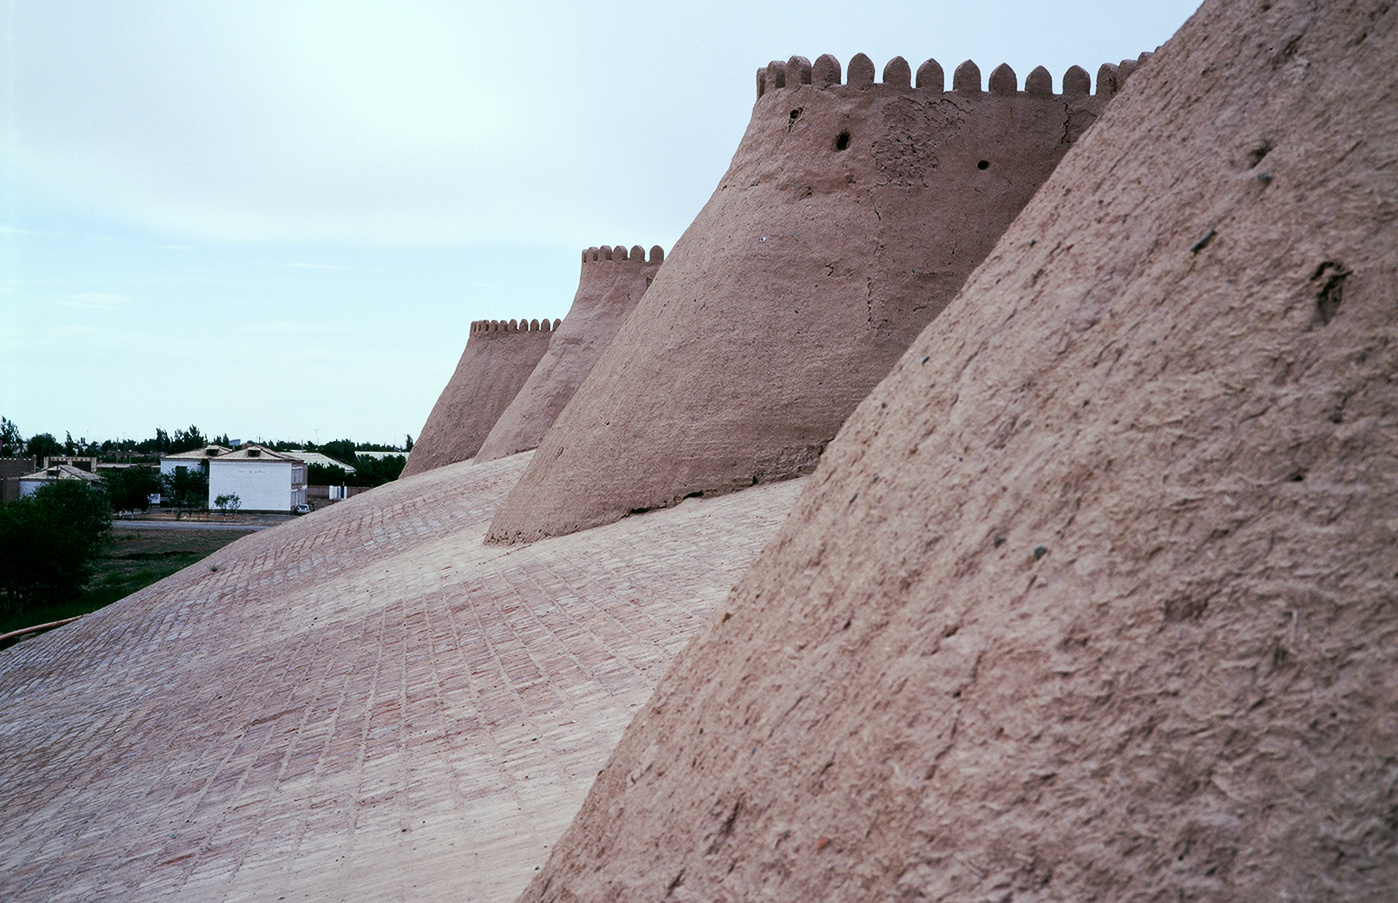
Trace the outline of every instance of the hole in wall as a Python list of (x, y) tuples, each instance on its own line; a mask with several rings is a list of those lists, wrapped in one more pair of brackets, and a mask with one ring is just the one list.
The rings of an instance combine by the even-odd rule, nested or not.
[(802, 109), (794, 109), (790, 111), (789, 117), (791, 121), (797, 120), (800, 116), (802, 112)]
[(1318, 266), (1311, 277), (1312, 282), (1319, 282), (1316, 298), (1316, 314), (1322, 326), (1328, 324), (1338, 311), (1342, 301), (1344, 284), (1351, 272), (1340, 263), (1333, 261), (1325, 261)]
[(1250, 169), (1258, 166), (1261, 162), (1273, 148), (1272, 143), (1268, 140), (1263, 140), (1254, 146), (1248, 153), (1248, 165)]
[(983, 171), (988, 169), (990, 165), (989, 161), (985, 160), (980, 160), (977, 164), (977, 169)]
[(848, 148), (850, 143), (850, 133), (847, 130), (838, 136), (835, 143), (835, 147), (837, 151), (842, 151)]

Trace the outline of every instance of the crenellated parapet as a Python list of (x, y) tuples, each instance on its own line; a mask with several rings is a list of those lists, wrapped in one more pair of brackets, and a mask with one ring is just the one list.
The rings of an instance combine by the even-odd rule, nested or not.
[[(818, 57), (813, 63), (803, 56), (794, 56), (786, 61), (773, 61), (756, 71), (756, 89), (758, 99), (772, 91), (807, 86), (820, 89), (883, 89), (914, 92), (947, 93), (943, 67), (934, 59), (928, 59), (917, 68), (915, 75), (909, 63), (899, 55), (884, 65), (881, 80), (876, 80), (876, 67), (867, 55), (860, 53), (850, 59), (846, 77), (842, 80), (842, 68), (838, 59), (828, 54)], [(1060, 79), (1060, 92), (1054, 93), (1052, 75), (1042, 65), (1029, 72), (1021, 91), (1016, 73), (1009, 65), (1002, 63), (991, 72), (984, 91), (1001, 96), (1073, 97), (1090, 95), (1092, 81), (1087, 71), (1078, 66), (1071, 66)], [(1118, 64), (1106, 63), (1099, 67), (1096, 82), (1096, 97), (1109, 98), (1119, 91), (1134, 70), (1149, 59), (1151, 53), (1144, 53), (1135, 60), (1124, 60)], [(950, 92), (964, 94), (983, 94), (981, 70), (973, 61), (968, 60), (955, 67)]]
[(582, 252), (582, 260), (583, 264), (606, 261), (631, 263), (639, 265), (648, 265), (657, 266), (664, 261), (664, 251), (658, 244), (650, 248), (650, 257), (647, 261), (645, 249), (639, 245), (632, 246), (629, 250), (622, 244), (614, 247), (605, 245), (600, 247), (592, 247)]
[(467, 342), (453, 374), (440, 395), (421, 430), (403, 471), (405, 477), (473, 457), (503, 411), (508, 407), (548, 348), (561, 321), (546, 319), (477, 320), (471, 323)]
[(583, 250), (578, 288), (565, 319), (557, 325), (544, 355), (508, 408), (503, 412), (476, 453), (477, 461), (488, 461), (537, 447), (605, 350), (609, 346), (660, 272), (666, 255), (659, 245), (651, 247), (648, 258), (643, 246), (602, 246)]
[(537, 319), (529, 320), (481, 320), (473, 321), (470, 325), (470, 335), (494, 333), (545, 332), (550, 332), (557, 329), (562, 320), (555, 319), (551, 321), (546, 318), (541, 321)]
[[(530, 469), (496, 512), (488, 537), (509, 543), (568, 532), (703, 494), (720, 493), (810, 472), (847, 416), (954, 296), (1074, 144), (1095, 124), (1136, 63), (1103, 66), (1096, 79), (1076, 65), (1057, 78), (1039, 66), (1022, 79), (1006, 64), (985, 72), (969, 60), (949, 71), (933, 58), (915, 66), (897, 56), (880, 67), (859, 53), (844, 64), (831, 55), (774, 62), (758, 70), (758, 99), (740, 145), (708, 204), (672, 248), (636, 306), (541, 439)], [(602, 248), (585, 253), (581, 280), (588, 291), (636, 268), (608, 263)], [(571, 311), (549, 353), (561, 361), (576, 319)], [(752, 330), (752, 322), (792, 323), (791, 330)], [(505, 454), (529, 447), (517, 442), (500, 446)]]

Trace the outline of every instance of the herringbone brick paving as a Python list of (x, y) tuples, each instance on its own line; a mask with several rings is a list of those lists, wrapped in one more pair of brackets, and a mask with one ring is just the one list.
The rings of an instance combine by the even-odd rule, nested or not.
[(625, 726), (679, 648), (750, 563), (794, 502), (799, 483), (781, 483), (628, 519), (617, 524), (520, 548), (481, 545), (490, 516), (529, 458), (521, 455), (482, 465), (453, 465), (384, 487), (281, 527), (247, 536), (200, 563), (83, 620), (0, 653), (0, 897), (10, 900), (361, 900), (510, 900), (519, 892), (568, 822)]

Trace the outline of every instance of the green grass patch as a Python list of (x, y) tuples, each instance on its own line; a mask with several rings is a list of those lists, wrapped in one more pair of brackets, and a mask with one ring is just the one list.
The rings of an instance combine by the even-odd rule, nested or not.
[(105, 545), (94, 564), (93, 574), (80, 596), (67, 602), (34, 607), (21, 613), (0, 617), (0, 634), (30, 626), (69, 618), (95, 611), (129, 595), (205, 558), (222, 547), (254, 531), (163, 529), (118, 529), (113, 530), (112, 540)]

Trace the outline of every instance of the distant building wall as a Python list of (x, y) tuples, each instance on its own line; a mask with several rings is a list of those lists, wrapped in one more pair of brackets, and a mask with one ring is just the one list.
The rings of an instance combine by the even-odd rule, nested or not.
[(18, 498), (20, 494), (19, 477), (37, 470), (34, 460), (30, 458), (0, 458), (0, 503), (8, 502)]
[(222, 495), (233, 494), (239, 497), (241, 510), (287, 512), (306, 501), (305, 464), (289, 461), (240, 459), (223, 460), (214, 459), (209, 465), (209, 505), (213, 508), (213, 500)]

